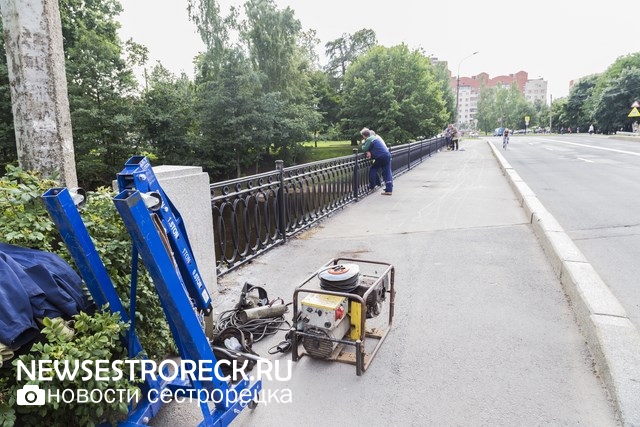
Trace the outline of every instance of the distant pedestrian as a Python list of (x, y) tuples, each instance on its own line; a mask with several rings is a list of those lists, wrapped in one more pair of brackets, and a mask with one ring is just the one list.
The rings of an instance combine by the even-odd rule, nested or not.
[(447, 125), (448, 145), (448, 150), (458, 150), (459, 132), (456, 127), (452, 124)]
[(458, 130), (455, 126), (451, 125), (452, 127), (452, 150), (458, 150), (458, 145), (460, 136), (460, 132)]
[(361, 135), (365, 139), (362, 145), (362, 150), (366, 153), (366, 157), (373, 160), (369, 173), (369, 189), (374, 190), (376, 186), (380, 184), (379, 179), (378, 172), (382, 170), (382, 176), (384, 181), (385, 189), (381, 194), (391, 196), (393, 191), (393, 181), (391, 167), (391, 154), (384, 141), (379, 135), (365, 127), (361, 131)]
[(444, 133), (447, 149), (450, 150), (451, 148), (451, 130), (450, 126), (452, 125), (446, 125), (448, 126), (444, 129)]
[(589, 127), (589, 133), (590, 135), (593, 134), (595, 130), (594, 131), (594, 126), (592, 123)]

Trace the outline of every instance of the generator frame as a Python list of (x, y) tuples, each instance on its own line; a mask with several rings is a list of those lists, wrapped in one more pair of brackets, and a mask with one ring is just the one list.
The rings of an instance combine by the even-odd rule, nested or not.
[[(358, 294), (325, 290), (320, 288), (317, 272), (311, 275), (295, 288), (293, 296), (293, 314), (294, 324), (290, 331), (290, 336), (292, 347), (292, 359), (295, 363), (302, 357), (309, 354), (306, 350), (298, 348), (304, 337), (327, 340), (337, 344), (330, 357), (323, 359), (356, 365), (356, 375), (360, 376), (369, 366), (389, 332), (391, 328), (394, 313), (395, 295), (395, 269), (390, 263), (376, 261), (346, 258), (332, 258), (318, 271), (347, 262), (381, 267), (385, 270), (376, 276), (364, 275), (375, 280), (362, 296)], [(299, 302), (301, 294), (319, 294), (343, 297), (349, 299), (349, 314), (354, 306), (358, 311), (359, 319), (359, 331), (354, 339), (349, 337), (350, 333), (341, 338), (320, 338), (297, 329), (297, 322), (299, 315)], [(388, 293), (388, 320), (384, 326), (368, 329), (366, 328), (367, 312), (366, 302), (368, 297), (381, 283), (384, 287), (384, 280), (388, 280), (388, 288), (384, 292)], [(365, 346), (367, 337), (378, 340), (374, 348), (368, 354)], [(345, 346), (355, 346), (355, 353), (344, 353)], [(360, 305), (352, 304), (353, 301)], [(316, 288), (311, 286), (317, 284)]]

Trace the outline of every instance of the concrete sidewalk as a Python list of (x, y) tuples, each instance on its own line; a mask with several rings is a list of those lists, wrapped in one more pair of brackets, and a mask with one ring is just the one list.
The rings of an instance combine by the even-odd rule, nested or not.
[[(245, 282), (266, 287), (270, 298), (282, 297), (290, 303), (295, 287), (332, 258), (343, 257), (385, 262), (394, 265), (396, 292), (395, 315), (392, 330), (368, 369), (362, 376), (356, 376), (354, 366), (304, 357), (292, 365), (292, 377), (286, 381), (264, 381), (265, 398), (285, 389), (292, 397), (292, 402), (269, 402), (241, 412), (233, 425), (254, 426), (322, 426), (335, 423), (358, 426), (446, 426), (621, 425), (614, 402), (594, 368), (595, 364), (564, 290), (531, 225), (531, 219), (512, 190), (488, 143), (482, 140), (464, 140), (460, 151), (439, 153), (394, 181), (394, 195), (388, 198), (375, 193), (351, 205), (281, 246), (219, 280), (220, 295), (215, 296), (216, 311), (232, 309)], [(149, 424), (156, 426), (197, 425), (203, 418), (197, 405), (170, 403)], [(268, 349), (284, 339), (284, 332), (254, 345), (259, 354), (273, 360), (291, 361), (291, 354), (268, 355)]]
[(533, 192), (506, 160), (497, 147), (488, 141), (493, 153), (530, 220), (533, 228), (568, 296), (578, 323), (585, 337), (591, 354), (595, 360), (597, 369), (614, 401), (616, 412), (624, 425), (640, 426), (640, 334), (623, 307), (585, 257), (556, 220), (544, 207)]

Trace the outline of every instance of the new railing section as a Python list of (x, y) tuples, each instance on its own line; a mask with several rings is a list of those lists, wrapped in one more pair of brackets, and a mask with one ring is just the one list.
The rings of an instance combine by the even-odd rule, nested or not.
[[(287, 239), (336, 211), (368, 195), (368, 175), (371, 161), (355, 147), (353, 155), (288, 167), (285, 168), (281, 160), (276, 161), (276, 169), (273, 171), (218, 183), (210, 185), (216, 257), (218, 275), (222, 275), (257, 257), (275, 246), (286, 243)], [(400, 176), (446, 145), (444, 136), (391, 147), (393, 177)]]

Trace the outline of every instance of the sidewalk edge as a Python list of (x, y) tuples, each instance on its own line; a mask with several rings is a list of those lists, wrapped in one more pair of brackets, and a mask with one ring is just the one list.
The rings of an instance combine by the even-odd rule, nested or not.
[(566, 293), (602, 380), (609, 393), (621, 422), (626, 426), (640, 426), (640, 334), (620, 303), (553, 216), (544, 207), (535, 194), (521, 178), (495, 146), (489, 140), (485, 140), (491, 149), (514, 193), (529, 217), (534, 231)]

